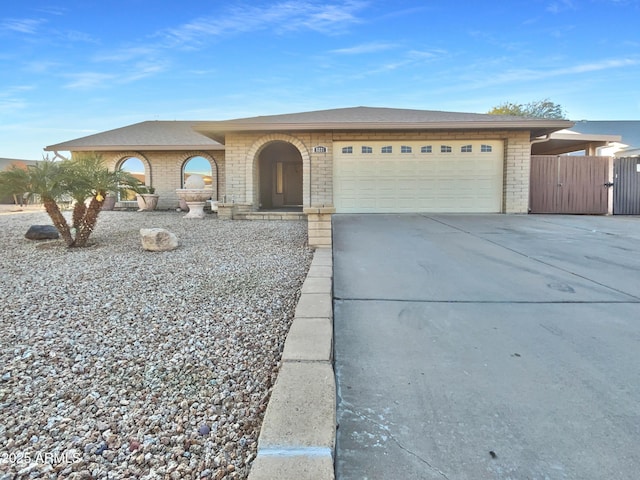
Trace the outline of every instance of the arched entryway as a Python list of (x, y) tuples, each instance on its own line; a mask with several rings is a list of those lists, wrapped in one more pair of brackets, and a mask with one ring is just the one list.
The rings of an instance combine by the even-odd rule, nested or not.
[(258, 162), (259, 170), (259, 200), (261, 209), (301, 208), (303, 204), (303, 165), (301, 153), (293, 144), (283, 141), (273, 141), (265, 146), (259, 154)]

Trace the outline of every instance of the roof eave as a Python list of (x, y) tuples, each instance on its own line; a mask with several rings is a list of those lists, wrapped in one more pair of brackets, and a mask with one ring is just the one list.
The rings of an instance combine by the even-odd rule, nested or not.
[(83, 146), (79, 146), (60, 144), (45, 147), (44, 151), (71, 151), (76, 152), (99, 151), (97, 152), (112, 151), (180, 151), (184, 150), (193, 151), (221, 151), (225, 150), (224, 144), (214, 145), (105, 145)]
[(533, 138), (571, 127), (575, 123), (567, 120), (523, 120), (521, 121), (471, 121), (449, 122), (334, 122), (299, 123), (225, 122), (204, 122), (193, 126), (195, 131), (215, 140), (221, 143), (224, 141), (224, 133), (231, 132), (272, 131), (324, 131), (329, 130), (342, 131), (365, 130), (491, 130), (529, 130)]

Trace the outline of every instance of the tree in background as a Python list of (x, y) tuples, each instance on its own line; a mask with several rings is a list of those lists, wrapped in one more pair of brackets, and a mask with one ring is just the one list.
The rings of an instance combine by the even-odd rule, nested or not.
[[(139, 188), (140, 181), (124, 170), (110, 171), (104, 164), (101, 156), (94, 153), (87, 153), (70, 160), (56, 161), (47, 158), (35, 165), (29, 166), (26, 170), (16, 167), (0, 172), (0, 193), (38, 195), (53, 223), (68, 247), (84, 247), (97, 222), (97, 218), (108, 192), (114, 192)], [(65, 197), (71, 197), (74, 201), (71, 224), (68, 223), (60, 208), (59, 203)]]
[(534, 101), (526, 104), (520, 104), (509, 102), (505, 102), (493, 108), (487, 113), (495, 115), (508, 115), (547, 119), (566, 119), (566, 113), (561, 105), (555, 103), (548, 99), (538, 101)]

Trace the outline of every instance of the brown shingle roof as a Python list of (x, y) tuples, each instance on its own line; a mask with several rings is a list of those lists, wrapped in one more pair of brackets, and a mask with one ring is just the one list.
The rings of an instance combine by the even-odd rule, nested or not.
[(508, 129), (530, 130), (532, 138), (573, 126), (573, 122), (564, 120), (535, 119), (522, 117), (469, 113), (366, 107), (346, 108), (208, 122), (196, 121), (147, 121), (53, 145), (47, 146), (45, 151), (93, 151), (148, 150), (224, 150), (224, 132), (237, 131), (263, 131), (340, 130), (344, 131), (363, 130), (425, 130)]
[(224, 150), (224, 145), (193, 130), (193, 126), (202, 122), (186, 121), (146, 121), (135, 124), (57, 144), (45, 147), (45, 151), (88, 151), (147, 150)]
[(567, 120), (539, 119), (514, 116), (403, 109), (364, 107), (355, 107), (278, 115), (254, 117), (224, 121), (202, 122), (194, 126), (195, 130), (223, 142), (223, 132), (236, 131), (312, 130), (430, 130), (445, 129), (449, 130), (480, 129), (509, 129), (530, 130), (535, 137), (573, 126), (573, 122)]

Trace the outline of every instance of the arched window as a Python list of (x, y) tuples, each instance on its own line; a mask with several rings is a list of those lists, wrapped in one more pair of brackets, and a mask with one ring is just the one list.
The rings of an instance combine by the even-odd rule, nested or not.
[[(121, 169), (128, 172), (136, 178), (142, 183), (145, 184), (146, 182), (145, 170), (143, 162), (139, 158), (135, 157), (129, 157), (122, 162), (120, 166)], [(119, 201), (131, 201), (136, 199), (135, 191), (127, 190), (120, 193), (119, 197)]]
[(195, 174), (202, 176), (206, 187), (212, 187), (213, 180), (211, 164), (208, 159), (200, 156), (190, 157), (183, 165), (182, 172), (182, 188), (184, 188), (185, 183), (189, 176)]

